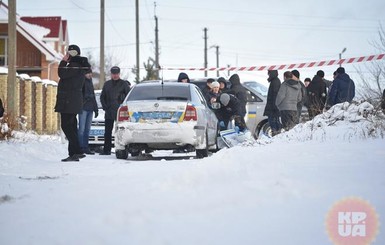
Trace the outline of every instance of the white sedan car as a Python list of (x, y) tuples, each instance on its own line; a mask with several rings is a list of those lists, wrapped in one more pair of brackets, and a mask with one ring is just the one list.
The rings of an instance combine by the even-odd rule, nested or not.
[(197, 158), (208, 157), (208, 151), (217, 149), (218, 122), (214, 113), (208, 106), (200, 90), (196, 85), (187, 83), (170, 83), (154, 82), (138, 84), (133, 87), (118, 110), (117, 121), (115, 125), (115, 150), (117, 159), (126, 159), (129, 153), (133, 156), (138, 156), (143, 150), (147, 151), (156, 150), (172, 150), (195, 149)]

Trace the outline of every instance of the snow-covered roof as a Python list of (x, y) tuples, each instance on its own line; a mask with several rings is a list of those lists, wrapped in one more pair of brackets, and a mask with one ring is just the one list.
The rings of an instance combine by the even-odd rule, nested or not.
[[(63, 56), (47, 44), (41, 39), (51, 31), (46, 28), (36, 25), (30, 24), (21, 20), (19, 16), (17, 16), (16, 25), (17, 32), (18, 32), (22, 35), (29, 41), (41, 52), (45, 55), (47, 60), (50, 61), (56, 60), (60, 60)], [(2, 2), (0, 2), (0, 23), (8, 23), (8, 6)]]

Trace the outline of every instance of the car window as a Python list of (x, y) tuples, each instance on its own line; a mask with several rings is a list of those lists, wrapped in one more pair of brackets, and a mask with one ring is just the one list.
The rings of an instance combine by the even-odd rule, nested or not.
[(259, 96), (247, 89), (246, 88), (247, 94), (247, 102), (263, 102), (263, 101)]
[(262, 84), (259, 83), (255, 81), (250, 81), (248, 82), (244, 82), (244, 84), (245, 86), (250, 88), (254, 90), (258, 93), (262, 95), (263, 96), (267, 97), (268, 92), (268, 88)]
[(186, 101), (191, 100), (190, 92), (188, 86), (163, 86), (159, 84), (155, 86), (135, 86), (130, 93), (127, 99), (128, 101), (145, 100), (179, 100)]
[(201, 90), (197, 87), (194, 86), (193, 90), (192, 91), (192, 101), (196, 103), (199, 102), (199, 103), (204, 105), (207, 106), (206, 101), (203, 96)]

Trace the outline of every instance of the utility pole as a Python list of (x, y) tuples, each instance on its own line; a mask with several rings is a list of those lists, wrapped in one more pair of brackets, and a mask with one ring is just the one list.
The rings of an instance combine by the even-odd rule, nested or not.
[(16, 0), (9, 0), (8, 3), (8, 70), (7, 93), (7, 103), (6, 110), (7, 114), (13, 118), (11, 119), (16, 119), (18, 109), (16, 106), (16, 47), (17, 38), (16, 31)]
[(207, 34), (207, 30), (209, 29), (205, 28), (204, 29), (204, 66), (205, 70), (204, 72), (204, 76), (207, 77), (207, 64), (208, 66), (207, 57), (207, 38), (208, 40)]
[(217, 46), (219, 45), (215, 46), (216, 50), (216, 61), (217, 73), (217, 77), (219, 77), (219, 69), (218, 71), (219, 67), (219, 46)]
[(105, 27), (104, 29), (105, 21), (105, 0), (101, 0), (100, 15), (100, 66), (99, 87), (101, 89), (102, 89), (105, 81), (105, 65), (104, 40), (104, 33)]
[(140, 68), (139, 51), (139, 0), (137, 0), (135, 1), (136, 7), (136, 81), (139, 82), (140, 80)]
[(156, 15), (156, 2), (154, 2), (154, 9), (155, 17), (154, 15), (155, 21), (155, 59), (156, 75), (156, 79), (160, 79), (159, 76), (159, 48), (158, 31), (158, 19)]

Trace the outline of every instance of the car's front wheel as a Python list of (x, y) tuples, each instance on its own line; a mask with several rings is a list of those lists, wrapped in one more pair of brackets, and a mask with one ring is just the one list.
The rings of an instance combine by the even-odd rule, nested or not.
[(115, 152), (117, 160), (118, 159), (127, 159), (128, 155), (128, 153), (127, 149), (123, 149), (125, 150), (116, 150)]
[(269, 123), (265, 123), (261, 128), (256, 134), (256, 136), (257, 134), (259, 139), (261, 136), (265, 136), (271, 138), (272, 136), (272, 130)]

